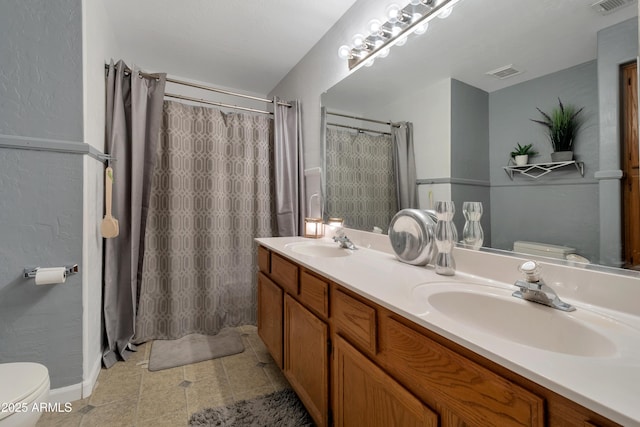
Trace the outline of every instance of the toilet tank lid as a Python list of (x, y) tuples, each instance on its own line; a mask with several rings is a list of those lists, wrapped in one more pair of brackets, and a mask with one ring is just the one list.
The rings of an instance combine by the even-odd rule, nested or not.
[(514, 252), (527, 252), (527, 250), (531, 251), (532, 250), (538, 252), (544, 252), (563, 255), (572, 254), (576, 252), (575, 248), (564, 246), (548, 244), (536, 242), (524, 241), (515, 241), (514, 244)]
[[(41, 393), (43, 389), (49, 387), (49, 378), (48, 369), (43, 365), (36, 363), (22, 362), (16, 363), (4, 363), (0, 364), (0, 402), (5, 403), (14, 403), (21, 402), (30, 403), (32, 394), (36, 397)], [(5, 415), (10, 415), (6, 413), (0, 413), (0, 419)]]

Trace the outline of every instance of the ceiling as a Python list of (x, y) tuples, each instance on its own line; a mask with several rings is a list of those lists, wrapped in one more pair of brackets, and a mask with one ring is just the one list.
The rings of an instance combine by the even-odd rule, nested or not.
[(119, 53), (130, 65), (135, 64), (150, 72), (165, 72), (172, 75), (265, 95), (269, 93), (322, 37), (356, 0), (241, 0), (105, 0), (104, 5), (119, 47)]
[[(426, 33), (420, 36), (411, 36), (405, 45), (392, 47), (388, 57), (376, 59), (372, 67), (363, 67), (338, 84), (323, 96), (323, 104), (332, 107), (339, 107), (347, 111), (358, 111), (360, 107), (373, 104), (382, 99), (389, 100), (451, 77), (486, 91), (490, 92), (574, 66), (595, 59), (597, 54), (597, 31), (638, 15), (637, 1), (605, 16), (596, 13), (590, 6), (596, 0), (491, 0), (490, 8), (487, 1), (462, 0), (455, 7), (450, 17), (431, 21)], [(519, 69), (523, 73), (501, 80), (485, 73), (506, 65)]]
[[(150, 72), (166, 72), (170, 75), (265, 95), (269, 93), (321, 38), (356, 0), (243, 0), (104, 0), (106, 14), (118, 42), (120, 57)], [(341, 95), (347, 99), (357, 93), (360, 102), (411, 89), (407, 82), (427, 82), (452, 77), (489, 92), (594, 59), (596, 55), (596, 31), (637, 15), (638, 7), (635, 3), (606, 16), (595, 13), (590, 6), (595, 0), (492, 0), (490, 8), (485, 1), (461, 0), (447, 20), (434, 19), (425, 35), (410, 38), (405, 46), (393, 48), (388, 58), (377, 60), (373, 67), (360, 69), (350, 79), (350, 87)], [(485, 75), (487, 71), (510, 64), (524, 72), (520, 75), (503, 80)]]

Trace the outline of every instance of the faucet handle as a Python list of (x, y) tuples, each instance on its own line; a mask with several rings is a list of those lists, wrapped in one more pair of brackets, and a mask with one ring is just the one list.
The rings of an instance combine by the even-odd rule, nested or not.
[(538, 282), (540, 279), (540, 271), (539, 273), (540, 267), (535, 261), (529, 260), (519, 266), (518, 269), (520, 272), (524, 273), (526, 281), (530, 283), (534, 282)]

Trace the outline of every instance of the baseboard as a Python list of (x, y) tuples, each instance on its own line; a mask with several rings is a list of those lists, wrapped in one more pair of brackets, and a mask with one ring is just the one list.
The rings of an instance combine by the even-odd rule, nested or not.
[(82, 386), (82, 398), (86, 398), (91, 395), (98, 378), (102, 365), (102, 358), (100, 353), (97, 358), (94, 362), (93, 367), (90, 372), (87, 378), (83, 381)]
[(54, 389), (50, 389), (49, 400), (50, 403), (65, 403), (74, 401), (78, 400), (82, 398), (82, 383), (79, 383), (68, 386)]

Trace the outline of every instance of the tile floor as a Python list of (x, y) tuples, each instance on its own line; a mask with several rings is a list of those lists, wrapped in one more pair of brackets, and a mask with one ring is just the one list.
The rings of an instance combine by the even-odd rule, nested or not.
[(244, 353), (175, 368), (154, 372), (148, 371), (147, 366), (152, 343), (146, 343), (126, 362), (120, 362), (108, 370), (102, 368), (93, 392), (88, 398), (72, 402), (73, 410), (69, 413), (44, 413), (36, 427), (83, 427), (96, 426), (100, 427), (187, 426), (190, 415), (205, 408), (226, 405), (236, 401), (261, 396), (290, 386), (258, 336), (256, 326), (240, 326), (240, 330), (245, 347)]

